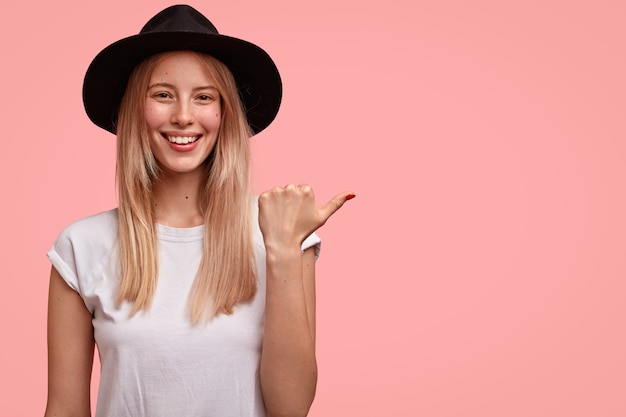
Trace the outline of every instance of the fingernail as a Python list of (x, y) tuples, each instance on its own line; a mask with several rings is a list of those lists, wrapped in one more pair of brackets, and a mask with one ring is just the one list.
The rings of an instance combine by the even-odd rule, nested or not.
[(347, 201), (353, 199), (356, 195), (353, 193), (347, 195), (345, 200)]

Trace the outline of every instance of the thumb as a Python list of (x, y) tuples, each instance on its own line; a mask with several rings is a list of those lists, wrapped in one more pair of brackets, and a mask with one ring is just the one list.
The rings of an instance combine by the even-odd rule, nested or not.
[(330, 217), (334, 213), (340, 208), (342, 207), (345, 202), (355, 197), (355, 194), (352, 192), (343, 192), (338, 194), (332, 198), (323, 206), (319, 208), (319, 212), (322, 220), (325, 223)]

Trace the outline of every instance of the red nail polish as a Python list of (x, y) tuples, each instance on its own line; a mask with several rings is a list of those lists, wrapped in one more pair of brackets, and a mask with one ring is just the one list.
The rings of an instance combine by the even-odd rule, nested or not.
[(353, 199), (356, 195), (353, 193), (349, 194), (346, 197), (346, 201)]

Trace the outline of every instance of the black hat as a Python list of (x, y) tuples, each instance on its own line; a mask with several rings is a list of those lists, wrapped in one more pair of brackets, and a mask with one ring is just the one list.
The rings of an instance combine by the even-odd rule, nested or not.
[(83, 88), (83, 101), (87, 114), (93, 123), (110, 132), (115, 133), (119, 106), (125, 91), (128, 80), (134, 68), (146, 58), (161, 52), (176, 50), (190, 50), (208, 54), (223, 62), (233, 73), (246, 114), (248, 122), (254, 133), (260, 132), (272, 122), (278, 112), (282, 95), (282, 86), (279, 73), (273, 61), (263, 49), (249, 42), (220, 34), (212, 23), (195, 9), (186, 5), (176, 5), (165, 9), (148, 21), (139, 34), (122, 39), (103, 49), (92, 61), (86, 73)]

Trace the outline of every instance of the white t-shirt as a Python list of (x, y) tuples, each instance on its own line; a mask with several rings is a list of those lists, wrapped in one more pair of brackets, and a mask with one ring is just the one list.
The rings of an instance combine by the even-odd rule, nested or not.
[[(70, 287), (79, 293), (93, 317), (94, 334), (101, 360), (101, 372), (96, 417), (173, 417), (263, 417), (265, 413), (259, 382), (259, 370), (265, 301), (265, 249), (262, 236), (257, 225), (253, 238), (257, 260), (258, 288), (256, 295), (250, 302), (237, 305), (232, 315), (220, 315), (206, 325), (191, 326), (187, 312), (187, 298), (198, 268), (203, 248), (203, 226), (188, 228), (172, 228), (157, 224), (159, 255), (159, 273), (158, 284), (150, 310), (130, 316), (131, 305), (125, 302), (117, 309), (118, 265), (116, 244), (117, 228), (117, 208), (73, 223), (62, 232), (48, 253), (49, 259)], [(314, 245), (319, 252), (320, 239), (313, 234), (302, 245), (303, 250)], [(255, 226), (257, 209), (255, 204)]]

